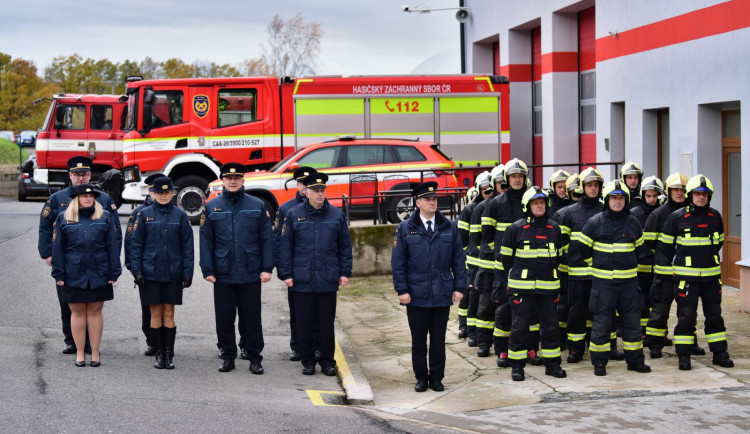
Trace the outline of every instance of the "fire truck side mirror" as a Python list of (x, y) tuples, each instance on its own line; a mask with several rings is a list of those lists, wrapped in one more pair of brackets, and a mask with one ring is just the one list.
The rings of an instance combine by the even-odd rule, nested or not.
[(155, 98), (155, 92), (151, 89), (146, 89), (144, 92), (143, 117), (143, 129), (139, 132), (143, 135), (151, 130), (152, 125), (153, 107), (154, 102)]
[(55, 112), (55, 118), (54, 129), (55, 127), (57, 137), (60, 137), (60, 132), (59, 130), (64, 128), (64, 122), (65, 110), (63, 106), (57, 106)]

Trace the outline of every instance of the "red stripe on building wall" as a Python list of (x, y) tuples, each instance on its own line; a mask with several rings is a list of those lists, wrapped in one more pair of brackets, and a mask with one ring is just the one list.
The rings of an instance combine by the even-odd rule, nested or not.
[[(596, 162), (596, 134), (580, 134), (580, 163), (591, 163)], [(588, 165), (581, 167), (581, 171), (587, 167), (593, 167)]]
[(579, 19), (578, 36), (580, 59), (579, 58), (580, 71), (587, 71), (595, 68), (596, 64), (596, 49), (595, 26), (595, 6), (579, 12), (578, 21)]
[(531, 30), (532, 50), (532, 72), (533, 74), (532, 81), (536, 82), (541, 80), (542, 68), (541, 62), (542, 58), (541, 51), (541, 27), (537, 27)]
[(600, 38), (596, 41), (596, 61), (598, 62), (642, 52), (750, 27), (750, 0), (733, 0), (727, 2), (689, 12), (685, 14), (619, 33), (616, 37), (608, 36)]
[(501, 66), (500, 71), (500, 75), (506, 76), (511, 83), (526, 82), (531, 82), (531, 64), (513, 64), (509, 65)]
[(558, 72), (578, 72), (578, 52), (551, 52), (541, 56), (541, 74), (544, 74)]

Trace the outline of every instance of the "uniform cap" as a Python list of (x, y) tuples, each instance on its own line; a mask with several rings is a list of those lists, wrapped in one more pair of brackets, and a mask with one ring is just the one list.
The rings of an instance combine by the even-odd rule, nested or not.
[(83, 184), (75, 187), (74, 192), (70, 194), (70, 197), (73, 198), (81, 194), (92, 194), (96, 197), (98, 197), (102, 194), (97, 190), (95, 189), (93, 185), (89, 184)]
[(145, 178), (144, 182), (149, 188), (152, 185), (154, 180), (158, 178), (166, 176), (161, 173), (155, 173)]
[(327, 182), (329, 178), (325, 173), (316, 172), (311, 174), (304, 178), (301, 182), (308, 188), (316, 189), (325, 188)]
[(68, 167), (70, 172), (80, 172), (91, 171), (92, 160), (86, 157), (82, 156), (77, 156), (70, 158), (67, 162)]
[(222, 178), (226, 176), (241, 175), (247, 172), (247, 168), (243, 164), (232, 162), (222, 165), (220, 169), (221, 177)]
[(553, 191), (557, 182), (562, 182), (567, 181), (567, 180), (570, 176), (570, 175), (567, 171), (563, 170), (559, 170), (555, 172), (551, 175), (550, 182), (550, 187)]
[(169, 177), (163, 176), (154, 179), (152, 184), (149, 188), (149, 191), (154, 192), (161, 192), (174, 190), (177, 188), (172, 184), (172, 180)]
[(438, 186), (437, 182), (429, 181), (430, 182), (425, 182), (418, 185), (412, 190), (412, 196), (418, 199), (420, 198), (437, 197), (437, 192)]
[(293, 176), (296, 181), (300, 181), (304, 178), (312, 174), (317, 172), (314, 168), (306, 166), (300, 166), (294, 171)]

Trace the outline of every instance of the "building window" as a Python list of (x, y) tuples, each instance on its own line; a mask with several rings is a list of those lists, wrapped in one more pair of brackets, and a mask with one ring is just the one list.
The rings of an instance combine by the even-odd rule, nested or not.
[(589, 71), (580, 73), (580, 133), (596, 133), (596, 71)]
[(541, 81), (533, 83), (532, 87), (533, 99), (533, 134), (536, 136), (542, 136), (542, 85)]

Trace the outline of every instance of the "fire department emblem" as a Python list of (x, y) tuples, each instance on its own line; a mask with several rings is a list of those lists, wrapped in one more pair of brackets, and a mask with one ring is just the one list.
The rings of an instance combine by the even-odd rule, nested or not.
[(208, 114), (209, 108), (209, 101), (208, 96), (204, 95), (196, 95), (193, 99), (193, 109), (195, 114), (200, 118), (204, 118)]
[(45, 218), (50, 214), (51, 210), (52, 209), (48, 206), (45, 206), (43, 209), (42, 213), (42, 217)]
[(203, 226), (205, 222), (206, 218), (205, 214), (202, 214), (200, 218), (199, 226)]

